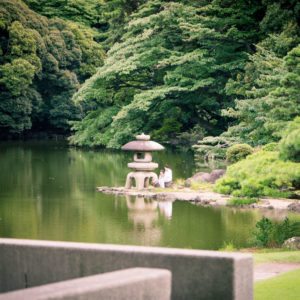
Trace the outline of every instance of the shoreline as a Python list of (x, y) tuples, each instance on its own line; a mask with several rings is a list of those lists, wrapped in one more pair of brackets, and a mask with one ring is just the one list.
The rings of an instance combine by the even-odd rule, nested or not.
[[(142, 197), (164, 201), (175, 201), (175, 200), (191, 202), (198, 205), (211, 206), (226, 206), (236, 208), (251, 208), (266, 209), (287, 210), (296, 213), (300, 213), (300, 200), (293, 199), (271, 198), (260, 198), (258, 202), (248, 205), (232, 206), (234, 205), (227, 205), (228, 200), (232, 198), (232, 196), (224, 195), (211, 191), (195, 191), (188, 188), (184, 188), (180, 190), (165, 189), (167, 191), (161, 191), (161, 189), (154, 189), (156, 188), (146, 190), (126, 189), (123, 187), (110, 187), (104, 186), (102, 187), (96, 187), (97, 191), (107, 194), (111, 194), (119, 196), (135, 196)], [(299, 205), (299, 208), (294, 210), (289, 207), (292, 203), (293, 204)]]

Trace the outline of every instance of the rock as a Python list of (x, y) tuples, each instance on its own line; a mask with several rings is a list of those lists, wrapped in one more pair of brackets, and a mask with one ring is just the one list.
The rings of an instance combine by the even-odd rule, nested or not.
[(288, 206), (288, 210), (300, 213), (300, 203), (295, 202), (289, 205)]
[(293, 237), (288, 239), (284, 242), (283, 247), (286, 248), (294, 250), (300, 250), (300, 237)]
[(191, 177), (186, 180), (185, 182), (185, 186), (189, 187), (191, 186), (191, 182), (202, 182), (215, 183), (217, 179), (218, 179), (224, 175), (226, 171), (222, 169), (218, 169), (214, 170), (210, 173), (203, 172), (199, 172), (195, 174)]
[(191, 182), (193, 181), (198, 182), (198, 181), (202, 181), (201, 178), (204, 174), (208, 174), (210, 173), (199, 172), (195, 174), (191, 177), (186, 180), (185, 181), (185, 185), (186, 187), (190, 187), (191, 186)]
[(213, 170), (210, 175), (210, 181), (208, 182), (214, 183), (226, 173), (226, 170), (222, 169), (215, 169), (217, 170)]

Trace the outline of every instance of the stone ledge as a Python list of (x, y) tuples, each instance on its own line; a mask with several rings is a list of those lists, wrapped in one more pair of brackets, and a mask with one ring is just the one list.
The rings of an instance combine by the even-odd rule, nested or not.
[(0, 239), (0, 291), (4, 292), (82, 277), (124, 269), (133, 268), (159, 268), (169, 270), (172, 274), (171, 298), (175, 300), (184, 299), (212, 300), (216, 299), (229, 300), (252, 300), (253, 292), (253, 265), (251, 255), (239, 253), (225, 253), (215, 251), (193, 250), (169, 248), (131, 246), (100, 244), (42, 241), (10, 239)]
[(145, 299), (154, 300), (169, 300), (171, 295), (171, 274), (168, 270), (144, 268), (133, 268), (123, 270), (68, 280), (15, 291), (2, 294), (0, 294), (0, 300), (21, 300), (25, 299), (36, 300), (46, 300), (71, 299), (75, 300), (86, 299), (93, 300), (99, 299), (122, 300), (141, 300)]

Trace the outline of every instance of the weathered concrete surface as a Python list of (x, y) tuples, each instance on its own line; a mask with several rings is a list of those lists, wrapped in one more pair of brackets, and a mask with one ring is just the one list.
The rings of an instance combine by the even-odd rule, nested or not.
[(265, 263), (256, 266), (254, 272), (254, 281), (258, 281), (268, 279), (279, 275), (283, 273), (291, 271), (296, 269), (300, 269), (300, 263)]
[(187, 250), (182, 249), (151, 247), (145, 247), (76, 243), (6, 239), (0, 239), (0, 291), (7, 291), (40, 285), (80, 277), (123, 269), (138, 267), (149, 268), (162, 268), (172, 271), (172, 299), (225, 299), (248, 300), (253, 299), (253, 266), (251, 254), (225, 253), (213, 251)]
[(44, 285), (37, 287), (29, 288), (7, 293), (0, 294), (0, 300), (22, 300), (26, 299), (35, 300), (44, 300), (48, 299), (55, 300), (69, 299), (78, 300), (82, 299), (89, 300), (96, 300), (100, 299), (111, 300), (169, 300), (171, 295), (171, 274), (168, 270), (143, 268), (132, 268), (103, 274), (90, 276)]
[[(221, 206), (226, 206), (228, 201), (231, 197), (227, 195), (223, 195), (215, 192), (209, 191), (195, 191), (188, 188), (184, 188), (179, 190), (174, 190), (158, 191), (154, 189), (137, 190), (133, 189), (127, 189), (123, 187), (97, 187), (97, 190), (104, 193), (118, 195), (141, 196), (147, 198), (161, 200), (176, 201), (174, 200), (188, 201), (193, 202), (198, 205)], [(300, 210), (293, 209), (299, 202), (300, 200), (290, 199), (261, 198), (258, 203), (253, 204), (245, 206), (250, 208), (286, 210), (292, 210), (300, 213)]]

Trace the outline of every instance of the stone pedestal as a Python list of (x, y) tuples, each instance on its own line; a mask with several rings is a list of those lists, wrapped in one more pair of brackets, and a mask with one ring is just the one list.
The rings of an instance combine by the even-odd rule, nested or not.
[(138, 190), (141, 190), (145, 188), (148, 188), (150, 183), (153, 183), (157, 181), (158, 179), (158, 177), (156, 173), (152, 172), (145, 172), (138, 171), (134, 172), (131, 172), (127, 175), (125, 188), (128, 189), (132, 188), (134, 186), (133, 181), (135, 181), (135, 185)]
[(149, 187), (150, 183), (154, 183), (157, 182), (158, 178), (157, 174), (153, 172), (159, 165), (156, 163), (152, 162), (152, 155), (151, 151), (163, 150), (165, 148), (154, 141), (150, 141), (150, 136), (142, 134), (142, 135), (135, 136), (137, 140), (128, 143), (122, 147), (123, 150), (134, 151), (134, 162), (128, 163), (128, 167), (134, 170), (127, 175), (125, 188), (130, 189), (135, 186), (139, 190), (141, 190)]

